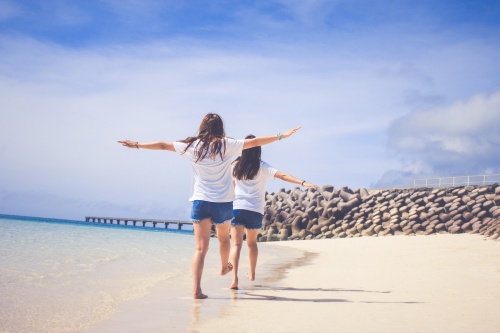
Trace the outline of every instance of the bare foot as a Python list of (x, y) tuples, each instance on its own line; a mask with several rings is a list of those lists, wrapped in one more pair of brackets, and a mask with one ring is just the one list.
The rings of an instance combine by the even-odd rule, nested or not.
[(209, 297), (201, 292), (198, 293), (195, 293), (194, 295), (194, 299), (205, 299)]
[(230, 287), (231, 290), (239, 290), (238, 283), (239, 282), (233, 282)]
[(232, 271), (233, 267), (233, 266), (229, 261), (226, 266), (221, 269), (221, 271), (220, 275), (223, 276)]
[(251, 281), (254, 281), (255, 279), (255, 272), (254, 274), (248, 273), (247, 272), (247, 276), (246, 274), (247, 278)]

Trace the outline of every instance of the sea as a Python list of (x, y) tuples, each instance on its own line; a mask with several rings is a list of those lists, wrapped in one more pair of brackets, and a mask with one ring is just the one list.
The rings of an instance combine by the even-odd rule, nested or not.
[[(189, 325), (199, 325), (201, 307), (208, 309), (201, 316), (212, 317), (218, 314), (209, 312), (216, 307), (221, 311), (235, 298), (228, 290), (231, 275), (219, 276), (220, 264), (217, 239), (211, 239), (210, 249), (207, 255), (202, 283), (203, 291), (210, 296), (204, 305), (192, 301), (191, 261), (195, 244), (192, 230), (180, 231), (171, 229), (129, 226), (45, 218), (0, 215), (0, 333), (75, 332), (124, 332), (155, 331), (184, 332), (189, 331)], [(292, 260), (295, 254), (271, 247), (259, 253), (259, 263), (270, 263), (274, 260), (285, 262), (287, 257)], [(158, 324), (154, 329), (143, 323), (134, 328), (130, 325), (149, 317), (145, 322)], [(241, 265), (244, 270), (245, 247), (243, 247)], [(192, 319), (194, 306), (197, 318)], [(272, 270), (267, 269), (267, 275), (272, 275)], [(131, 321), (124, 324), (126, 317)], [(132, 323), (134, 315), (138, 318)]]

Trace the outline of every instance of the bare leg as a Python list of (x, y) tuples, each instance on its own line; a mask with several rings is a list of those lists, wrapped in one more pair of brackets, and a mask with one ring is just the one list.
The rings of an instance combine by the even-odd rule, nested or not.
[(247, 235), (246, 239), (249, 253), (250, 267), (250, 271), (247, 275), (247, 277), (252, 281), (256, 280), (255, 279), (255, 273), (257, 262), (258, 257), (258, 253), (257, 238), (259, 230), (257, 230), (247, 229)]
[(232, 267), (229, 262), (230, 242), (229, 234), (230, 230), (230, 224), (228, 220), (222, 224), (216, 225), (217, 232), (217, 236), (219, 243), (219, 250), (221, 261), (221, 270), (220, 275), (225, 275), (231, 271)]
[(236, 226), (231, 226), (231, 238), (232, 242), (230, 254), (229, 259), (233, 266), (232, 277), (232, 283), (230, 289), (238, 290), (238, 271), (240, 255), (242, 247), (244, 231), (244, 227), (240, 225)]
[(209, 297), (202, 293), (201, 285), (201, 281), (204, 265), (205, 257), (209, 248), (210, 237), (211, 229), (211, 219), (205, 219), (197, 223), (193, 223), (194, 234), (195, 238), (195, 250), (192, 262), (193, 286), (193, 295), (195, 299), (201, 299)]

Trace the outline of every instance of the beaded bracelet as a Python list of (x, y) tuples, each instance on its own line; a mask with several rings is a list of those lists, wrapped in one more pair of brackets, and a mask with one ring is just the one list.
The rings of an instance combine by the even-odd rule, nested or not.
[(278, 133), (277, 136), (278, 140), (281, 140), (282, 138), (280, 133)]

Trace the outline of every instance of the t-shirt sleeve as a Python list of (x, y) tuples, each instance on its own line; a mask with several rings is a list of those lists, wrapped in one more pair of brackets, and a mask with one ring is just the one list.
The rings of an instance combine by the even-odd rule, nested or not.
[(183, 153), (187, 145), (186, 143), (182, 142), (174, 141), (173, 144), (175, 150), (180, 156)]
[(244, 139), (239, 140), (228, 138), (226, 138), (226, 156), (230, 158), (235, 158), (239, 156), (241, 156), (243, 150), (244, 140)]
[(278, 170), (274, 168), (265, 162), (262, 161), (262, 167), (263, 175), (270, 179), (273, 179)]

